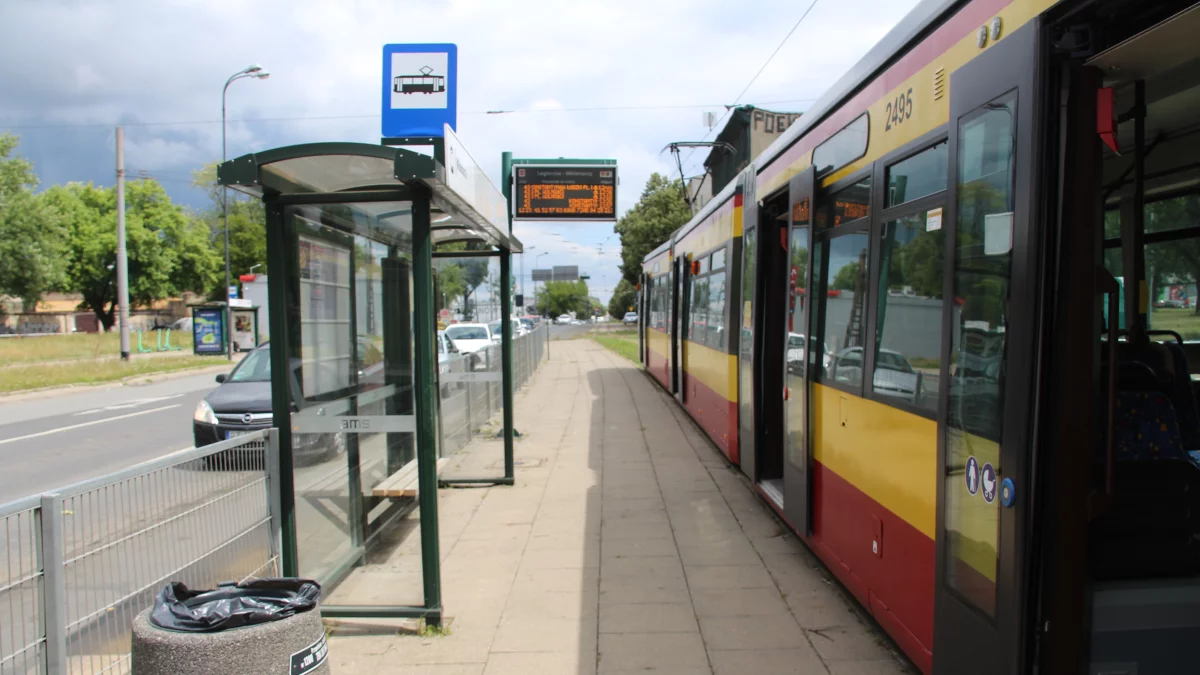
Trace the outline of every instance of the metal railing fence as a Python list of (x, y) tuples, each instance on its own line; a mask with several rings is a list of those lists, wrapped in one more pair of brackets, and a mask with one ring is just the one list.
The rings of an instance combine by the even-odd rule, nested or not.
[(202, 448), (184, 450), (105, 476), (0, 506), (0, 675), (128, 673), (132, 618), (151, 604), (157, 591), (170, 580), (208, 589), (223, 581), (279, 575), (279, 497), (272, 467), (278, 467), (278, 442), (274, 429), (258, 431)]
[[(453, 357), (446, 364), (441, 376), (441, 419), (442, 430), (441, 455), (449, 455), (464, 447), (471, 439), (500, 421), (495, 417), (502, 411), (503, 389), (499, 376), (502, 371), (502, 350), (498, 343), (471, 354)], [(537, 328), (523, 336), (514, 336), (512, 349), (514, 392), (519, 391), (532, 378), (545, 356), (545, 346), (549, 328), (544, 321)], [(448, 381), (447, 374), (460, 374), (469, 372), (481, 375), (478, 381)]]

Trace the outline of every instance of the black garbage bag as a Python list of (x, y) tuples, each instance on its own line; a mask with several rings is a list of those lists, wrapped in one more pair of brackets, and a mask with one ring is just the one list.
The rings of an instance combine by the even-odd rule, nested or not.
[(173, 582), (162, 589), (157, 596), (149, 620), (153, 625), (164, 629), (185, 632), (214, 632), (280, 620), (315, 608), (320, 596), (320, 585), (312, 580), (289, 578), (250, 580), (239, 584), (227, 583), (214, 590), (191, 590), (183, 583)]

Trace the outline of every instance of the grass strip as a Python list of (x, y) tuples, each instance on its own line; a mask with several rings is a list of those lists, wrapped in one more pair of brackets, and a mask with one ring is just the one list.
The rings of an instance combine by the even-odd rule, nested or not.
[(590, 337), (596, 342), (635, 363), (638, 361), (638, 336), (636, 331), (607, 331), (594, 333)]
[(121, 380), (129, 377), (224, 365), (228, 363), (224, 358), (188, 356), (137, 359), (136, 355), (131, 362), (105, 360), (83, 361), (72, 363), (51, 363), (18, 365), (0, 369), (0, 393), (74, 384), (96, 384)]
[[(0, 339), (0, 366), (51, 361), (114, 358), (119, 357), (120, 345), (119, 333), (83, 333), (22, 337), (7, 337)], [(189, 331), (171, 331), (170, 346), (179, 348), (178, 354), (190, 354), (192, 347), (192, 336)], [(157, 350), (159, 337), (157, 331), (145, 331), (142, 337), (144, 348)], [(131, 334), (131, 349), (135, 357), (138, 353), (137, 332)]]

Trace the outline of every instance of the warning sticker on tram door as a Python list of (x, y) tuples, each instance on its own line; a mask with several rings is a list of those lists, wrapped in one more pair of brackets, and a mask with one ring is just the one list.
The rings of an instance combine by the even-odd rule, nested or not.
[(982, 469), (981, 474), (982, 494), (984, 499), (987, 503), (991, 503), (996, 499), (998, 483), (996, 473), (991, 463), (985, 463)]
[(971, 495), (976, 495), (979, 488), (979, 465), (977, 459), (973, 456), (969, 456), (966, 465), (965, 474), (965, 478), (968, 491)]
[(290, 675), (302, 675), (312, 672), (326, 660), (328, 652), (325, 638), (323, 634), (318, 640), (306, 648), (291, 655), (290, 660), (291, 664)]

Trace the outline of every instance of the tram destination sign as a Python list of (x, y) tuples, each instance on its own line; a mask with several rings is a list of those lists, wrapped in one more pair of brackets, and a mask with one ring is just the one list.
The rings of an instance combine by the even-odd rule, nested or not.
[(513, 217), (517, 220), (552, 220), (615, 221), (616, 217), (617, 168), (615, 164), (601, 165), (538, 165), (518, 164), (513, 167)]

